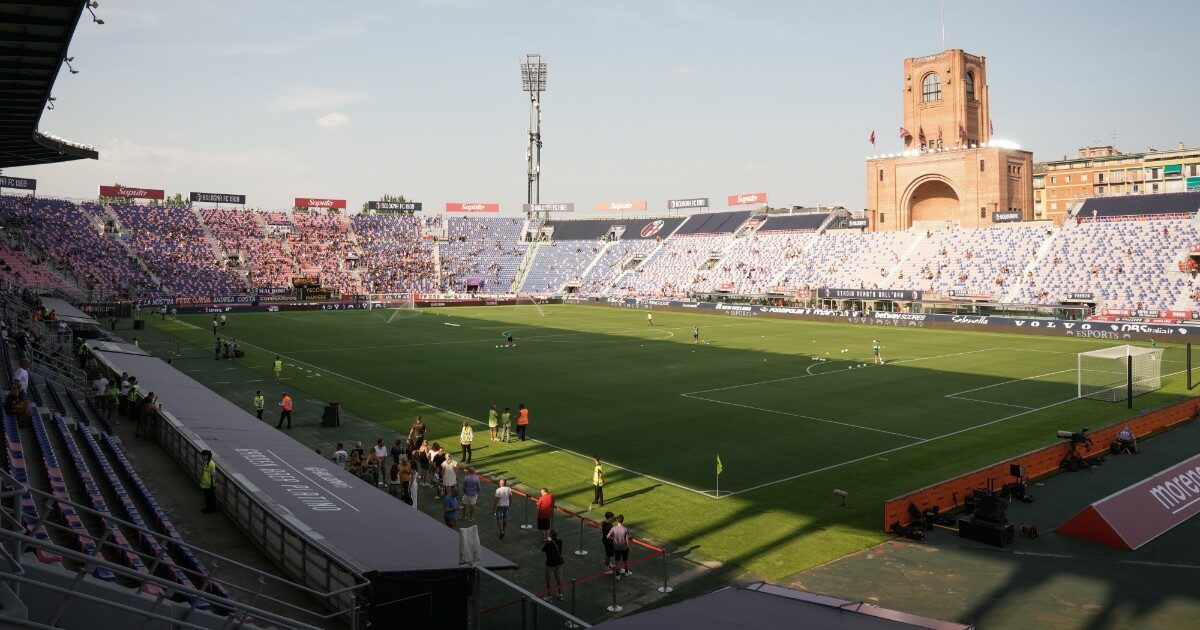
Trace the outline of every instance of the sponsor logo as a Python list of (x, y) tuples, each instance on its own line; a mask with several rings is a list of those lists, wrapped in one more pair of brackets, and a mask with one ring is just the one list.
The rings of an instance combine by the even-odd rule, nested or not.
[(849, 219), (848, 223), (848, 227), (853, 228), (864, 228), (869, 227), (869, 220), (864, 218), (865, 219)]
[(660, 232), (666, 223), (662, 220), (656, 220), (642, 227), (639, 235), (643, 238), (648, 238)]
[(957, 315), (952, 317), (952, 321), (956, 323), (986, 325), (990, 323), (986, 316), (959, 316)]
[(647, 202), (640, 200), (638, 201), (623, 201), (601, 202), (596, 205), (595, 209), (600, 212), (611, 211), (645, 211), (647, 208)]
[(767, 193), (754, 193), (752, 194), (741, 194), (728, 196), (727, 201), (728, 205), (740, 205), (764, 203), (764, 205), (767, 201)]
[(1155, 486), (1149, 490), (1150, 496), (1157, 500), (1162, 507), (1168, 510), (1172, 510), (1181, 505), (1187, 506), (1195, 502), (1194, 496), (1200, 495), (1200, 465), (1173, 477)]
[(1068, 331), (1068, 334), (1081, 338), (1105, 339), (1116, 340), (1121, 338), (1120, 335), (1114, 332), (1099, 330), (1081, 330), (1077, 331)]
[(531, 212), (535, 213), (552, 212), (574, 212), (574, 203), (544, 203), (542, 204), (523, 204), (523, 210), (528, 213)]
[(36, 190), (36, 179), (2, 176), (0, 176), (0, 188), (7, 188), (29, 190)]
[(321, 208), (346, 208), (346, 199), (330, 199), (308, 198), (294, 198), (294, 207)]
[(690, 199), (686, 199), (668, 200), (668, 209), (697, 208), (704, 208), (709, 206), (709, 198), (694, 198)]

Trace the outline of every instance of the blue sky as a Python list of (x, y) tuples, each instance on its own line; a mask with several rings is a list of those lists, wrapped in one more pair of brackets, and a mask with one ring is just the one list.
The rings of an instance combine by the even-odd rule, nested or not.
[[(98, 13), (107, 24), (80, 23), (71, 50), (81, 74), (61, 73), (54, 92), (58, 106), (43, 117), (42, 130), (99, 148), (101, 160), (9, 170), (10, 175), (37, 177), (40, 194), (94, 198), (98, 184), (113, 183), (187, 191), (243, 193), (256, 208), (287, 208), (295, 196), (349, 198), (352, 208), (383, 193), (404, 194), (437, 210), (447, 201), (500, 202), (506, 214), (524, 202), (526, 97), (520, 90), (519, 63), (526, 52), (540, 52), (551, 66), (545, 98), (542, 202), (574, 202), (584, 215), (599, 201), (645, 199), (657, 210), (670, 198), (706, 196), (723, 205), (725, 195), (766, 191), (774, 204), (864, 206), (864, 157), (900, 148), (902, 59), (941, 51), (937, 0), (846, 2), (662, 0), (621, 1), (351, 0), (102, 0)], [(1125, 151), (1200, 144), (1200, 125), (1192, 111), (1200, 100), (1200, 82), (1191, 79), (1199, 4), (1177, 3), (1164, 13), (1121, 2), (947, 1), (946, 46), (986, 56), (996, 136), (1018, 142), (1039, 160), (1056, 159), (1089, 143), (1115, 141)], [(866, 138), (874, 128), (880, 146), (873, 151)]]

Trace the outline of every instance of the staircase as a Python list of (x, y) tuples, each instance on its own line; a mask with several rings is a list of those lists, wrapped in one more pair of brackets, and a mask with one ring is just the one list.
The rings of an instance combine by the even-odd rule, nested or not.
[(608, 249), (614, 245), (617, 241), (606, 241), (598, 253), (580, 274), (580, 278), (586, 278), (587, 276), (603, 257)]
[(1032, 259), (1023, 269), (1018, 282), (1014, 283), (1009, 290), (1002, 298), (1003, 302), (1012, 303), (1016, 301), (1025, 287), (1029, 274), (1033, 273), (1035, 278), (1038, 277), (1038, 270), (1043, 266), (1046, 259), (1052, 251), (1057, 239), (1058, 232), (1054, 231), (1039, 247)]
[[(522, 286), (530, 270), (537, 251), (542, 243), (536, 241), (529, 244), (524, 257), (520, 265), (511, 288), (511, 292), (519, 293)], [(528, 220), (524, 225), (528, 226)]]
[(898, 259), (888, 270), (886, 279), (890, 284), (894, 279), (896, 273), (912, 254), (917, 251), (918, 247), (926, 240), (926, 232), (918, 230), (917, 236), (913, 241), (898, 258)]

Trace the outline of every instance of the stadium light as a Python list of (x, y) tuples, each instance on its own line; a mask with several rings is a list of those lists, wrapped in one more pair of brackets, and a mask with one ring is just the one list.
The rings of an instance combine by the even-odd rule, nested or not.
[(542, 140), (541, 133), (541, 94), (547, 90), (547, 66), (539, 53), (531, 53), (526, 55), (521, 67), (522, 90), (528, 93), (530, 100), (529, 123), (526, 154), (527, 164), (527, 203), (531, 204), (540, 203), (540, 172)]

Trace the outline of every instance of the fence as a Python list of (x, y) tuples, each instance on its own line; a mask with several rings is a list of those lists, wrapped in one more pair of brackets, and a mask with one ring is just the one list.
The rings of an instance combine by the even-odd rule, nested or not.
[[(935, 506), (941, 511), (957, 508), (975, 489), (988, 487), (998, 480), (1003, 481), (1012, 479), (1009, 475), (1010, 465), (1020, 465), (1024, 467), (1027, 479), (1035, 479), (1059, 471), (1069, 446), (1064, 441), (956, 477), (886, 501), (883, 510), (883, 529), (888, 532), (892, 523), (909, 524), (908, 504), (913, 504), (922, 512)], [(1143, 415), (1121, 421), (1089, 433), (1092, 443), (1091, 447), (1080, 451), (1081, 456), (1088, 458), (1105, 452), (1122, 428), (1128, 426), (1140, 439), (1197, 418), (1200, 413), (1200, 399), (1189, 399)]]

